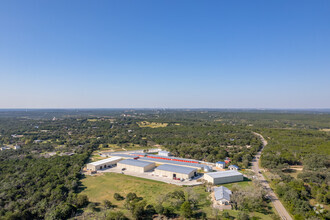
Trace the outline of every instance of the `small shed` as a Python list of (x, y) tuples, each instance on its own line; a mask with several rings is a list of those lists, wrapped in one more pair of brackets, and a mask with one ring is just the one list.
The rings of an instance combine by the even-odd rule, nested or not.
[(226, 167), (226, 163), (222, 161), (218, 161), (217, 163), (216, 161), (216, 167), (223, 169)]
[(155, 167), (155, 163), (154, 162), (150, 162), (142, 161), (135, 159), (126, 159), (126, 160), (119, 161), (117, 165), (119, 169), (130, 171), (139, 173), (143, 173), (147, 171), (151, 170)]
[(211, 172), (213, 169), (209, 166), (205, 165), (203, 168), (204, 171), (207, 172)]
[(231, 170), (235, 170), (235, 171), (239, 170), (239, 167), (236, 165), (230, 165), (228, 168)]
[(159, 150), (158, 155), (163, 156), (169, 156), (172, 154), (170, 152), (166, 151), (160, 151)]

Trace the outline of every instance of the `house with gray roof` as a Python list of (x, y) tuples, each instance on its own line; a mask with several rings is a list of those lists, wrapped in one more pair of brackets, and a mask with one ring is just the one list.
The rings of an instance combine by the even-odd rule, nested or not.
[(230, 203), (230, 199), (232, 192), (227, 188), (223, 186), (218, 187), (214, 188), (214, 197), (217, 202), (221, 205), (228, 205)]

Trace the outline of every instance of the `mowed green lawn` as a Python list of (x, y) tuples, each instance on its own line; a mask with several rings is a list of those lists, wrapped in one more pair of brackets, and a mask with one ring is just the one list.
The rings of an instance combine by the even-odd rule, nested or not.
[(114, 193), (119, 193), (125, 197), (128, 193), (133, 192), (142, 197), (150, 203), (154, 203), (159, 195), (165, 194), (181, 187), (174, 185), (146, 179), (115, 173), (104, 173), (103, 175), (91, 176), (86, 176), (82, 181), (83, 187), (87, 187), (80, 193), (87, 195), (90, 201), (95, 202), (101, 202), (106, 199), (107, 199), (114, 203), (119, 205), (119, 202), (115, 201), (113, 197)]
[[(104, 173), (103, 175), (87, 176), (83, 180), (82, 178), (83, 189), (81, 193), (87, 195), (90, 201), (97, 203), (102, 203), (103, 200), (107, 199), (117, 206), (114, 210), (119, 210), (128, 216), (130, 216), (129, 212), (123, 207), (124, 201), (117, 201), (113, 198), (114, 193), (118, 193), (125, 197), (129, 192), (133, 192), (142, 197), (146, 200), (148, 204), (156, 204), (157, 198), (162, 195), (164, 195), (177, 189), (181, 189), (184, 190), (184, 187), (178, 186), (156, 181), (121, 174), (113, 173)], [(192, 189), (200, 195), (199, 208), (205, 212), (209, 218), (214, 218), (214, 212), (212, 211), (211, 204), (209, 197), (210, 193), (205, 192), (205, 186), (196, 186)], [(223, 185), (231, 189), (234, 184), (237, 184), (241, 187), (245, 187), (252, 183), (249, 181), (246, 181), (238, 183), (225, 184)], [(269, 216), (257, 212), (253, 213), (250, 213), (250, 216), (255, 216), (261, 218), (259, 219), (272, 220)], [(227, 210), (231, 215), (236, 217), (239, 212), (235, 210)]]

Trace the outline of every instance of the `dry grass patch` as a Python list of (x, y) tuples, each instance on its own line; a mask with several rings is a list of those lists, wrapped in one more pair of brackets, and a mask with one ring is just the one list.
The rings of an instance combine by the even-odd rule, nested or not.
[(161, 123), (155, 122), (141, 121), (142, 122), (137, 122), (138, 126), (141, 127), (145, 127), (156, 128), (165, 127), (169, 124), (167, 123)]

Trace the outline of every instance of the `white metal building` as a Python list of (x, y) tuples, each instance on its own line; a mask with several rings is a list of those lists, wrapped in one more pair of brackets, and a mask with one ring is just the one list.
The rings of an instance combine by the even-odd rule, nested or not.
[(121, 157), (112, 157), (110, 158), (109, 158), (90, 163), (87, 164), (87, 170), (97, 171), (98, 170), (111, 167), (116, 164), (118, 164), (116, 163), (122, 159)]
[(127, 170), (128, 171), (136, 172), (141, 173), (151, 170), (155, 167), (155, 163), (153, 162), (149, 162), (132, 159), (125, 159), (127, 160), (123, 160), (117, 163), (118, 168)]
[(232, 170), (228, 170), (230, 171), (224, 171), (205, 173), (204, 175), (204, 179), (208, 182), (212, 183), (213, 184), (221, 184), (233, 182), (243, 181), (243, 174), (240, 173), (240, 172)]
[(197, 176), (197, 170), (198, 169), (189, 167), (177, 166), (168, 164), (164, 164), (159, 166), (155, 169), (155, 175), (166, 177), (173, 179), (175, 178), (180, 179), (188, 179), (194, 176)]
[(216, 167), (223, 169), (226, 167), (226, 163), (222, 161), (218, 161), (217, 163), (216, 161)]
[(171, 156), (171, 153), (167, 151), (160, 151), (159, 150), (158, 155), (163, 156)]
[(214, 188), (214, 196), (216, 201), (221, 205), (228, 205), (230, 203), (230, 199), (232, 192), (227, 188), (223, 186), (218, 187)]

